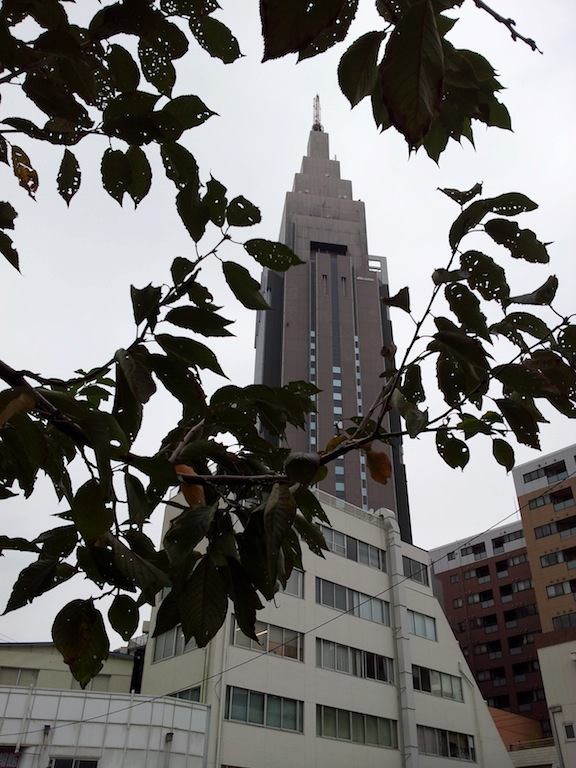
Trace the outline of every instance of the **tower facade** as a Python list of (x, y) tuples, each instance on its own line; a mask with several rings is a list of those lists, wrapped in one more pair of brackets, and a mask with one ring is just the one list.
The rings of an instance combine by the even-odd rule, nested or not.
[[(307, 380), (322, 390), (316, 399), (317, 412), (309, 417), (306, 431), (292, 429), (287, 437), (295, 451), (315, 452), (323, 449), (332, 436), (354, 424), (348, 419), (366, 414), (382, 388), (382, 374), (391, 359), (381, 353), (392, 348), (392, 332), (387, 310), (380, 300), (388, 295), (386, 260), (368, 253), (364, 203), (353, 198), (351, 182), (341, 178), (339, 161), (330, 158), (328, 133), (324, 132), (315, 108), (315, 119), (300, 172), (295, 175), (293, 187), (286, 197), (279, 239), (297, 254), (303, 263), (285, 273), (263, 270), (262, 290), (271, 308), (258, 314), (256, 332), (256, 382), (278, 387), (292, 380)], [(387, 447), (393, 462), (393, 478), (386, 487), (373, 482), (367, 471), (364, 454), (353, 452), (335, 462), (328, 475), (319, 485), (321, 489), (366, 511), (386, 507), (396, 513), (403, 541), (412, 542), (405, 472), (400, 439)], [(399, 418), (392, 414), (389, 425), (392, 431), (399, 431)]]

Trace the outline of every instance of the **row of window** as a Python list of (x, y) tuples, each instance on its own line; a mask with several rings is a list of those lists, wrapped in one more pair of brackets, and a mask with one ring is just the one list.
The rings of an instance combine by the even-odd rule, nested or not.
[(439, 697), (450, 699), (462, 702), (464, 700), (463, 693), (462, 682), (460, 677), (441, 672), (416, 665), (412, 666), (413, 685), (415, 690), (426, 692)]
[[(0, 667), (0, 685), (7, 686), (28, 687), (37, 685), (40, 670), (32, 668), (4, 667)], [(92, 691), (109, 691), (111, 675), (98, 674), (86, 685), (85, 690)], [(70, 677), (70, 688), (73, 690), (80, 690), (80, 684), (72, 677)], [(0, 768), (2, 767), (1, 758), (0, 754)]]
[(536, 469), (523, 475), (524, 484), (545, 476), (549, 484), (567, 479), (568, 475), (565, 462), (566, 461), (562, 460), (550, 465)]
[(390, 626), (390, 615), (388, 602), (317, 577), (316, 582), (316, 602), (343, 612), (347, 612), (354, 616)]
[(428, 566), (404, 555), (402, 559), (403, 563), (403, 573), (406, 578), (417, 582), (426, 586), (429, 586)]
[(552, 598), (574, 593), (576, 593), (576, 579), (574, 579), (550, 585), (549, 584), (546, 588), (548, 598)]
[(572, 547), (567, 549), (545, 554), (540, 556), (541, 567), (547, 567), (562, 563), (567, 563), (568, 570), (576, 568), (576, 548)]
[(293, 699), (236, 687), (228, 686), (226, 692), (225, 719), (229, 720), (302, 733), (303, 729), (303, 717), (304, 703)]
[(474, 762), (476, 758), (475, 749), (474, 737), (471, 735), (418, 725), (417, 727), (418, 743), (419, 752), (430, 755), (448, 757)]
[(553, 617), (552, 621), (554, 630), (558, 630), (571, 628), (576, 627), (576, 611), (571, 613), (565, 614), (559, 616)]
[(534, 532), (537, 539), (556, 534), (560, 534), (561, 539), (576, 535), (576, 516), (572, 516), (558, 521), (554, 521), (540, 526), (535, 527)]
[(289, 658), (302, 662), (304, 658), (304, 637), (302, 633), (264, 622), (256, 621), (254, 634), (258, 637), (258, 641), (246, 636), (238, 626), (234, 618), (231, 624), (231, 643), (236, 646)]
[(193, 638), (187, 644), (180, 624), (167, 631), (157, 636), (155, 640), (153, 661), (159, 661), (181, 655), (186, 652), (196, 649), (197, 646)]
[(545, 494), (529, 500), (528, 505), (530, 509), (535, 509), (549, 504), (553, 504), (555, 511), (561, 511), (566, 508), (573, 506), (575, 502), (571, 488), (566, 488), (551, 494)]
[(350, 647), (317, 637), (316, 642), (316, 663), (318, 667), (348, 674), (356, 677), (374, 680), (394, 684), (394, 666), (392, 658)]
[(503, 550), (505, 544), (514, 541), (520, 540), (524, 540), (524, 533), (522, 528), (518, 530), (509, 533), (492, 539), (492, 545), (494, 554), (498, 554), (498, 552)]
[(364, 564), (379, 570), (386, 571), (386, 554), (384, 550), (352, 537), (326, 526), (320, 526), (329, 550), (333, 553), (346, 558), (352, 561)]
[(318, 704), (316, 708), (316, 732), (319, 737), (331, 738), (379, 747), (387, 747), (395, 749), (398, 747), (397, 732), (397, 724), (395, 720), (335, 708)]

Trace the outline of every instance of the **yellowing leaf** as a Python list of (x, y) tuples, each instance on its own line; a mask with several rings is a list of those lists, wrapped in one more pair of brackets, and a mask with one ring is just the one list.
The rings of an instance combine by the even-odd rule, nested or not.
[(12, 163), (14, 174), (19, 180), (20, 186), (24, 188), (33, 199), (39, 185), (38, 174), (32, 166), (28, 156), (19, 146), (13, 145), (12, 150)]
[(323, 452), (328, 453), (335, 449), (346, 440), (346, 436), (342, 435), (335, 435), (328, 441)]
[(384, 452), (369, 450), (365, 450), (368, 470), (371, 477), (375, 482), (384, 485), (386, 485), (392, 474), (392, 465), (388, 455)]

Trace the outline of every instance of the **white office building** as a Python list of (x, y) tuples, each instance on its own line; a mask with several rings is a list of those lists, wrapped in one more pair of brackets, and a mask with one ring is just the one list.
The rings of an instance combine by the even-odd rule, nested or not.
[[(205, 703), (211, 707), (211, 724), (208, 742), (208, 768), (376, 768), (439, 768), (467, 763), (488, 768), (505, 768), (512, 763), (433, 591), (427, 552), (401, 541), (395, 516), (386, 509), (372, 514), (319, 491), (319, 497), (334, 527), (325, 531), (330, 550), (325, 559), (312, 555), (304, 546), (303, 570), (292, 573), (287, 589), (261, 611), (257, 628), (260, 646), (243, 635), (236, 625), (231, 611), (216, 638), (203, 650), (185, 642), (179, 627), (154, 639), (147, 646), (142, 692), (146, 695), (170, 694)], [(177, 511), (171, 508), (165, 520), (165, 531)]]

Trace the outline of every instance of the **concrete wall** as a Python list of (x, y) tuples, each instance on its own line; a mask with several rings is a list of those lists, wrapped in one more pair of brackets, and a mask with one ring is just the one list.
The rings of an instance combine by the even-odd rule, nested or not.
[[(576, 764), (576, 738), (570, 738), (565, 726), (571, 726), (576, 733), (576, 630), (572, 630), (568, 633), (557, 633), (557, 643), (538, 648), (538, 654), (554, 735), (563, 760), (562, 768), (573, 768)], [(548, 637), (552, 644), (554, 637), (551, 633)], [(571, 639), (567, 639), (567, 634), (571, 634)]]

